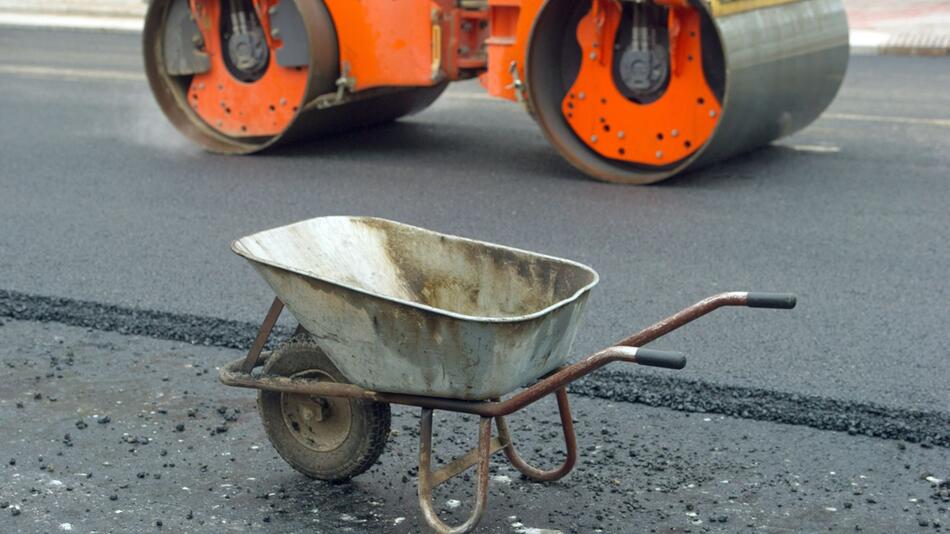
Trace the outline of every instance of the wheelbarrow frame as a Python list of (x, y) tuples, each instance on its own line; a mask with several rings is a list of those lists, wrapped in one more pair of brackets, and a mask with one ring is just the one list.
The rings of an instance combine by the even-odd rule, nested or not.
[[(567, 475), (574, 467), (577, 451), (576, 440), (566, 387), (572, 382), (612, 362), (623, 362), (682, 370), (686, 363), (685, 357), (679, 353), (647, 349), (641, 347), (721, 307), (730, 306), (759, 308), (790, 309), (796, 305), (796, 297), (791, 294), (728, 292), (706, 298), (606, 348), (548, 374), (504, 400), (497, 398), (486, 401), (473, 401), (373, 391), (349, 384), (308, 379), (255, 375), (253, 370), (265, 364), (270, 355), (261, 353), (285, 305), (279, 298), (275, 298), (246, 357), (229, 363), (219, 371), (219, 379), (224, 385), (320, 397), (343, 397), (421, 408), (418, 490), (419, 503), (426, 521), (437, 533), (469, 533), (479, 522), (487, 505), (489, 458), (501, 450), (513, 466), (529, 479), (540, 482), (555, 481)], [(566, 459), (559, 468), (543, 471), (530, 465), (518, 455), (505, 417), (552, 393), (556, 396), (565, 441)], [(477, 446), (434, 472), (431, 467), (433, 414), (436, 409), (480, 416)], [(465, 522), (455, 527), (449, 526), (440, 519), (432, 504), (432, 488), (462, 473), (477, 464), (476, 499), (472, 513)], [(492, 438), (492, 419), (498, 430), (498, 438)]]

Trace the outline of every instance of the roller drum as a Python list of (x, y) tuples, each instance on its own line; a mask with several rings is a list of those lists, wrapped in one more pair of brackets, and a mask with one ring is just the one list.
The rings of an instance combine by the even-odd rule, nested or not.
[[(189, 96), (193, 97), (191, 84), (194, 73), (187, 73), (189, 61), (182, 61), (183, 51), (192, 53), (192, 41), (201, 41), (197, 23), (189, 24), (185, 19), (190, 12), (188, 0), (152, 0), (146, 16), (143, 37), (145, 70), (153, 93), (161, 109), (178, 130), (193, 141), (214, 152), (229, 154), (250, 154), (278, 144), (385, 122), (420, 111), (429, 105), (444, 91), (446, 84), (442, 83), (429, 87), (385, 87), (354, 94), (344, 94), (341, 101), (326, 98), (337, 92), (337, 81), (340, 77), (338, 43), (333, 21), (325, 5), (319, 1), (282, 0), (276, 4), (279, 10), (288, 1), (296, 8), (306, 41), (306, 47), (297, 52), (298, 60), (302, 54), (305, 66), (297, 67), (298, 71), (306, 70), (306, 85), (297, 98), (280, 99), (282, 104), (292, 106), (293, 114), (279, 130), (262, 135), (235, 135), (203, 119)], [(237, 91), (246, 91), (245, 96), (258, 102), (261, 90), (253, 82), (234, 85)], [(271, 50), (270, 70), (279, 69), (279, 50)], [(225, 0), (200, 0), (203, 5), (220, 9)], [(220, 63), (215, 67), (213, 57), (210, 68), (224, 69)], [(225, 91), (226, 98), (233, 98), (234, 91)], [(252, 106), (258, 109), (266, 105), (266, 101)], [(205, 29), (203, 37), (206, 42), (210, 33)], [(288, 85), (274, 84), (279, 91)], [(222, 38), (221, 55), (226, 44)], [(248, 110), (233, 109), (235, 114)], [(202, 66), (207, 71), (207, 59)]]
[(723, 44), (726, 70), (724, 108), (721, 121), (711, 141), (695, 161), (689, 163), (683, 170), (697, 168), (764, 145), (798, 131), (811, 124), (833, 101), (844, 79), (849, 57), (848, 24), (841, 0), (809, 0), (720, 17), (715, 20), (720, 40)]
[[(570, 163), (587, 174), (604, 181), (642, 184), (653, 183), (764, 145), (799, 130), (813, 122), (831, 103), (843, 81), (849, 53), (847, 20), (841, 0), (791, 0), (775, 4), (750, 0), (723, 2), (690, 1), (688, 6), (701, 15), (702, 64), (705, 82), (720, 108), (707, 111), (717, 122), (702, 145), (681, 159), (653, 164), (629, 161), (616, 154), (607, 158), (600, 149), (606, 135), (614, 135), (619, 126), (598, 136), (580, 135), (564, 103), (576, 85), (586, 61), (594, 60), (594, 54), (582, 49), (575, 31), (591, 10), (591, 1), (548, 0), (536, 21), (528, 47), (526, 63), (526, 81), (530, 108), (547, 138)], [(624, 120), (636, 126), (625, 130), (646, 129), (668, 143), (677, 133), (673, 117), (638, 120), (636, 113), (649, 107), (646, 102), (643, 108), (627, 107), (636, 110), (626, 117), (606, 117), (607, 126)]]

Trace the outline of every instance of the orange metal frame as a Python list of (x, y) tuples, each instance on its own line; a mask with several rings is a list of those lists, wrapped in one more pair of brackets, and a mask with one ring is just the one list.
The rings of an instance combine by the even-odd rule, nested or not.
[[(453, 0), (324, 0), (336, 28), (340, 57), (340, 72), (347, 77), (345, 85), (351, 92), (386, 86), (420, 87), (477, 75), (490, 95), (517, 101), (516, 81), (524, 78), (526, 50), (536, 17), (547, 0), (488, 0), (485, 9), (459, 9)], [(612, 78), (613, 44), (622, 11), (619, 0), (593, 0), (591, 12), (579, 23), (576, 36), (583, 52), (581, 68), (576, 81), (563, 101), (563, 114), (575, 133), (597, 153), (612, 159), (654, 165), (670, 164), (692, 154), (712, 135), (721, 109), (703, 76), (699, 32), (701, 14), (684, 0), (657, 0), (670, 7), (669, 21), (671, 77), (667, 90), (659, 100), (645, 105), (630, 101), (618, 91)], [(308, 75), (306, 67), (283, 67), (277, 64), (275, 50), (283, 44), (270, 35), (268, 8), (284, 0), (253, 0), (270, 48), (270, 64), (261, 78), (250, 84), (233, 79), (224, 63), (220, 31), (221, 0), (189, 0), (212, 62), (209, 71), (194, 76), (188, 92), (189, 103), (201, 118), (221, 132), (233, 136), (259, 136), (280, 134), (293, 120), (306, 95)]]
[(348, 72), (355, 91), (384, 86), (430, 86), (445, 80), (456, 80), (478, 73), (483, 84), (493, 96), (516, 100), (515, 90), (511, 86), (514, 77), (510, 71), (511, 62), (516, 62), (522, 78), (525, 52), (535, 16), (546, 0), (488, 0), (488, 10), (461, 9), (451, 0), (324, 0), (334, 21), (339, 41), (341, 72)]
[(191, 0), (191, 9), (203, 37), (204, 45), (212, 64), (208, 71), (193, 76), (187, 95), (189, 104), (199, 117), (218, 131), (229, 136), (242, 137), (276, 135), (285, 130), (292, 122), (304, 100), (308, 79), (307, 67), (284, 67), (277, 64), (275, 50), (283, 45), (281, 41), (271, 37), (268, 10), (278, 0), (254, 0), (253, 4), (262, 24), (270, 51), (268, 68), (260, 79), (252, 83), (241, 82), (230, 74), (224, 62), (224, 53), (220, 36), (221, 2), (217, 0)]
[(669, 11), (668, 27), (670, 40), (670, 78), (668, 87), (658, 100), (645, 104), (634, 103), (620, 93), (613, 78), (613, 45), (623, 8), (617, 0), (595, 0), (589, 13), (578, 25), (577, 36), (583, 52), (580, 73), (562, 103), (562, 110), (574, 132), (593, 150), (604, 157), (636, 163), (661, 165), (673, 163), (691, 155), (711, 137), (721, 113), (720, 104), (706, 82), (702, 66), (702, 51), (700, 41), (700, 13), (689, 7), (674, 4)]
[(488, 36), (487, 11), (457, 8), (453, 0), (324, 0), (336, 27), (339, 43), (341, 72), (349, 72), (351, 89), (356, 91), (383, 86), (430, 86), (443, 81), (459, 79), (467, 72), (485, 70), (486, 58), (480, 47)]

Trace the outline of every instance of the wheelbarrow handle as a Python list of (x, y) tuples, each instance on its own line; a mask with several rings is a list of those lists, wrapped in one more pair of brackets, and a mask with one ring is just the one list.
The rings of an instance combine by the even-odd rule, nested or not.
[(656, 349), (637, 348), (634, 361), (636, 364), (648, 366), (679, 370), (686, 366), (686, 358), (684, 354), (679, 352), (655, 350)]
[(750, 292), (747, 295), (747, 306), (753, 308), (789, 309), (793, 309), (796, 305), (797, 301), (796, 295), (787, 293), (772, 293)]
[(640, 347), (689, 323), (721, 307), (729, 306), (782, 309), (790, 309), (794, 307), (797, 299), (793, 294), (775, 293), (726, 292), (709, 297), (690, 306), (614, 344), (619, 346)]

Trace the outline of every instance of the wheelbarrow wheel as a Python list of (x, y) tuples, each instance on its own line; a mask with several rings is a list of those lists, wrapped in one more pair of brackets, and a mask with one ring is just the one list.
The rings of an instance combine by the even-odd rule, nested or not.
[[(281, 457), (296, 470), (311, 478), (328, 481), (345, 481), (363, 473), (375, 463), (383, 451), (390, 432), (391, 413), (389, 405), (357, 399), (337, 398), (320, 398), (303, 395), (260, 390), (258, 398), (258, 407), (267, 436)], [(282, 345), (271, 355), (263, 371), (267, 375), (312, 379), (344, 383), (348, 382), (310, 335), (298, 334)]]

